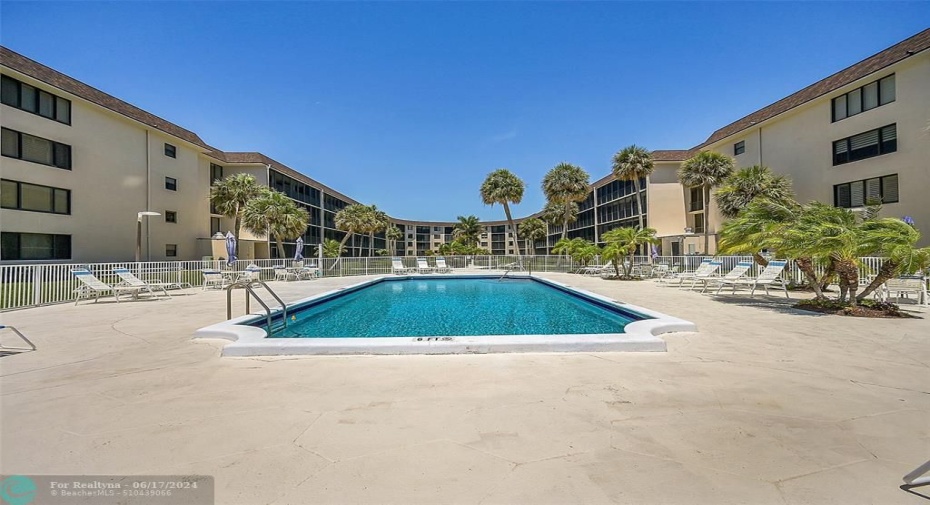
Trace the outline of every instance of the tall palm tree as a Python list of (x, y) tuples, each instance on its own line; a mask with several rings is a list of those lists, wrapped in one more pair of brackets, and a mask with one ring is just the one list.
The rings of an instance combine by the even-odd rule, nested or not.
[(794, 196), (790, 179), (782, 175), (775, 175), (767, 167), (756, 165), (740, 169), (726, 178), (714, 193), (717, 206), (723, 216), (727, 218), (733, 218), (753, 200), (758, 197), (764, 197), (775, 202), (783, 202), (792, 200)]
[(523, 221), (518, 227), (521, 235), (527, 243), (525, 249), (528, 253), (534, 248), (535, 241), (546, 239), (548, 228), (545, 222), (538, 218), (530, 218)]
[(570, 203), (583, 201), (589, 193), (590, 182), (588, 173), (578, 166), (563, 162), (558, 164), (545, 175), (542, 182), (542, 189), (548, 203), (563, 207), (562, 223), (563, 227), (561, 238), (566, 238), (571, 209)]
[(503, 168), (494, 171), (489, 174), (481, 186), (480, 191), (483, 203), (487, 205), (501, 204), (504, 208), (506, 217), (513, 235), (515, 247), (518, 256), (522, 255), (519, 243), (519, 237), (511, 215), (509, 203), (519, 204), (523, 197), (525, 186), (521, 179), (508, 170)]
[[(345, 251), (345, 245), (352, 235), (366, 230), (366, 220), (369, 219), (369, 208), (361, 204), (351, 204), (336, 213), (334, 220), (337, 229), (346, 232), (340, 243), (339, 251)], [(333, 269), (338, 261), (334, 262)]]
[(620, 275), (619, 264), (624, 262), (624, 278), (631, 278), (631, 272), (636, 251), (639, 247), (661, 242), (656, 236), (656, 230), (651, 228), (645, 228), (619, 227), (604, 233), (601, 238), (607, 243), (603, 250), (604, 257), (612, 261), (619, 278)]
[[(266, 188), (257, 182), (256, 178), (249, 174), (239, 173), (214, 182), (210, 190), (210, 201), (219, 213), (227, 217), (235, 219), (234, 228), (237, 240), (240, 236), (244, 208), (249, 201), (261, 195)], [(236, 241), (237, 255), (239, 241)]]
[[(569, 202), (561, 203), (547, 202), (542, 211), (542, 219), (551, 225), (556, 226), (562, 226), (562, 234), (561, 238), (566, 238), (567, 225), (576, 222), (579, 211), (579, 206), (577, 202)], [(567, 215), (567, 222), (563, 221)]]
[(374, 234), (384, 230), (390, 226), (390, 219), (386, 213), (380, 210), (375, 205), (371, 205), (367, 207), (366, 217), (364, 221), (364, 231), (368, 232), (369, 238), (369, 257), (373, 256), (373, 248)]
[(257, 234), (272, 236), (275, 240), (279, 258), (286, 258), (282, 242), (286, 239), (295, 239), (305, 233), (309, 222), (309, 215), (306, 209), (298, 205), (283, 193), (269, 189), (265, 189), (260, 196), (248, 201), (243, 210), (243, 223), (246, 228)]
[(644, 219), (645, 207), (640, 185), (640, 180), (646, 178), (652, 174), (654, 169), (654, 165), (651, 152), (644, 148), (634, 144), (623, 149), (615, 154), (612, 161), (612, 172), (614, 177), (619, 180), (630, 181), (634, 181), (636, 192), (638, 197), (639, 219), (639, 227), (644, 229)]
[(457, 216), (458, 223), (453, 226), (453, 238), (468, 245), (477, 246), (480, 234), (483, 232), (484, 228), (477, 216), (471, 215), (466, 216)]
[(389, 223), (385, 231), (385, 237), (388, 242), (390, 253), (390, 255), (396, 255), (396, 241), (404, 238), (404, 232), (397, 227)]
[(712, 188), (719, 186), (725, 179), (731, 175), (734, 169), (734, 162), (732, 158), (712, 151), (702, 151), (683, 163), (678, 172), (678, 177), (682, 184), (688, 187), (701, 187), (704, 205), (703, 219), (704, 237), (704, 254), (709, 253), (709, 232), (708, 228), (710, 192)]

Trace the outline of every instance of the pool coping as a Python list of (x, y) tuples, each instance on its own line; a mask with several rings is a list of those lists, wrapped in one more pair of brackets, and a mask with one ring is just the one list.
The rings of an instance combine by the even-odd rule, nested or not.
[[(624, 329), (625, 333), (593, 334), (516, 335), (346, 338), (266, 338), (264, 329), (244, 324), (266, 318), (261, 314), (249, 314), (198, 329), (193, 336), (198, 339), (224, 339), (233, 342), (222, 347), (222, 355), (242, 357), (255, 356), (308, 355), (399, 354), (474, 354), (516, 352), (666, 352), (666, 342), (657, 335), (673, 332), (693, 332), (698, 330), (694, 323), (649, 309), (630, 304), (566, 284), (529, 274), (511, 273), (510, 278), (529, 278), (571, 292), (576, 295), (647, 316), (651, 318), (628, 323)], [(298, 300), (287, 305), (291, 307), (319, 301), (387, 279), (446, 278), (487, 278), (488, 274), (456, 274), (445, 275), (384, 275)], [(281, 313), (278, 309), (272, 312), (272, 317)]]

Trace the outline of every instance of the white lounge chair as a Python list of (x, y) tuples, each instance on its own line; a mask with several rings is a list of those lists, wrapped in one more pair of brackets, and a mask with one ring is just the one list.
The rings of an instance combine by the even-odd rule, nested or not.
[(392, 273), (398, 275), (409, 274), (417, 269), (407, 267), (403, 264), (403, 260), (398, 257), (392, 257)]
[(417, 273), (432, 273), (435, 269), (429, 265), (427, 259), (419, 257), (415, 259), (417, 264), (416, 269)]
[(700, 264), (694, 272), (684, 272), (681, 264), (676, 264), (665, 277), (658, 280), (660, 282), (671, 283), (676, 281), (680, 284), (685, 278), (689, 278), (695, 274), (709, 268), (709, 264), (713, 261), (710, 257), (702, 260)]
[(894, 295), (896, 302), (900, 302), (901, 295), (907, 296), (912, 294), (915, 295), (917, 303), (924, 306), (928, 306), (928, 293), (926, 287), (927, 283), (925, 278), (917, 276), (904, 276), (891, 279), (885, 282), (883, 290), (886, 301)]
[(718, 260), (703, 260), (694, 272), (688, 273), (681, 273), (675, 278), (679, 281), (677, 286), (683, 287), (685, 281), (690, 280), (691, 282), (689, 289), (694, 287), (697, 281), (720, 275), (717, 272), (722, 263)]
[(77, 294), (75, 305), (82, 299), (94, 297), (95, 304), (101, 296), (112, 292), (117, 302), (120, 302), (120, 295), (127, 293), (133, 296), (137, 296), (140, 288), (129, 286), (111, 286), (104, 283), (98, 279), (88, 270), (84, 268), (75, 268), (70, 271), (83, 284), (72, 292)]
[(753, 264), (751, 261), (741, 261), (729, 272), (722, 277), (717, 277), (701, 279), (704, 284), (701, 293), (704, 293), (711, 284), (717, 283), (721, 283), (721, 287), (726, 283), (740, 279), (748, 273)]
[(778, 285), (782, 287), (786, 298), (790, 298), (787, 289), (787, 283), (780, 277), (787, 264), (787, 261), (781, 260), (771, 260), (759, 276), (753, 279), (749, 278), (741, 278), (733, 280), (721, 280), (720, 286), (717, 291), (718, 295), (724, 286), (729, 285), (733, 287), (732, 293), (735, 293), (736, 289), (743, 286), (750, 287), (750, 297), (754, 296), (754, 292), (757, 287), (762, 286), (765, 290), (766, 295), (769, 295), (768, 288), (769, 285)]
[(452, 269), (447, 265), (444, 257), (436, 257), (435, 260), (436, 265), (435, 270), (439, 273), (450, 273)]
[(582, 268), (577, 272), (585, 276), (600, 276), (606, 273), (609, 273), (614, 270), (613, 266), (612, 261), (608, 261), (606, 264), (599, 266), (587, 266)]
[(125, 268), (117, 268), (112, 271), (121, 278), (121, 282), (117, 286), (127, 286), (139, 288), (139, 291), (146, 291), (153, 296), (156, 296), (153, 289), (162, 291), (166, 297), (170, 297), (167, 291), (167, 286), (178, 284), (176, 283), (148, 282), (142, 280), (135, 276), (132, 272)]
[(201, 269), (204, 278), (203, 287), (203, 291), (210, 287), (221, 289), (225, 287), (227, 282), (226, 278), (220, 270), (210, 269)]

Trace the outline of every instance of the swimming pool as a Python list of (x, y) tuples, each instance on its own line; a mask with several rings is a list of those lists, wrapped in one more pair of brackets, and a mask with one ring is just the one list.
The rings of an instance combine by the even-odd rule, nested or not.
[[(418, 278), (404, 279), (390, 278), (314, 303), (294, 308), (289, 314), (287, 327), (278, 319), (274, 324), (272, 338), (358, 338), (424, 336), (471, 336), (620, 333), (628, 323), (650, 317), (610, 305), (600, 303), (530, 278)], [(266, 321), (256, 321), (253, 325), (268, 330)]]
[(514, 275), (502, 278), (483, 275), (405, 276), (387, 276), (369, 280), (301, 300), (288, 306), (286, 319), (280, 310), (273, 314), (271, 333), (267, 332), (267, 318), (263, 315), (249, 315), (199, 329), (194, 337), (232, 339), (223, 349), (223, 356), (314, 354), (405, 354), (576, 351), (665, 351), (665, 342), (655, 335), (673, 331), (696, 331), (692, 323), (536, 276)]

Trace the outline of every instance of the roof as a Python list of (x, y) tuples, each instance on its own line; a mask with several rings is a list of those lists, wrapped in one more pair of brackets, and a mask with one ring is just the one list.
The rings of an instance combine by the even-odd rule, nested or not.
[(114, 97), (106, 93), (17, 53), (0, 45), (0, 62), (7, 67), (25, 75), (78, 97), (183, 140), (202, 147), (209, 148), (199, 136), (188, 130)]
[(659, 162), (670, 161), (684, 161), (694, 156), (695, 150), (657, 150), (651, 152), (653, 161)]
[(695, 149), (701, 148), (747, 129), (753, 126), (834, 91), (867, 76), (915, 55), (930, 48), (930, 28), (919, 33), (855, 64), (803, 89), (764, 108), (750, 114), (716, 131), (702, 144)]

